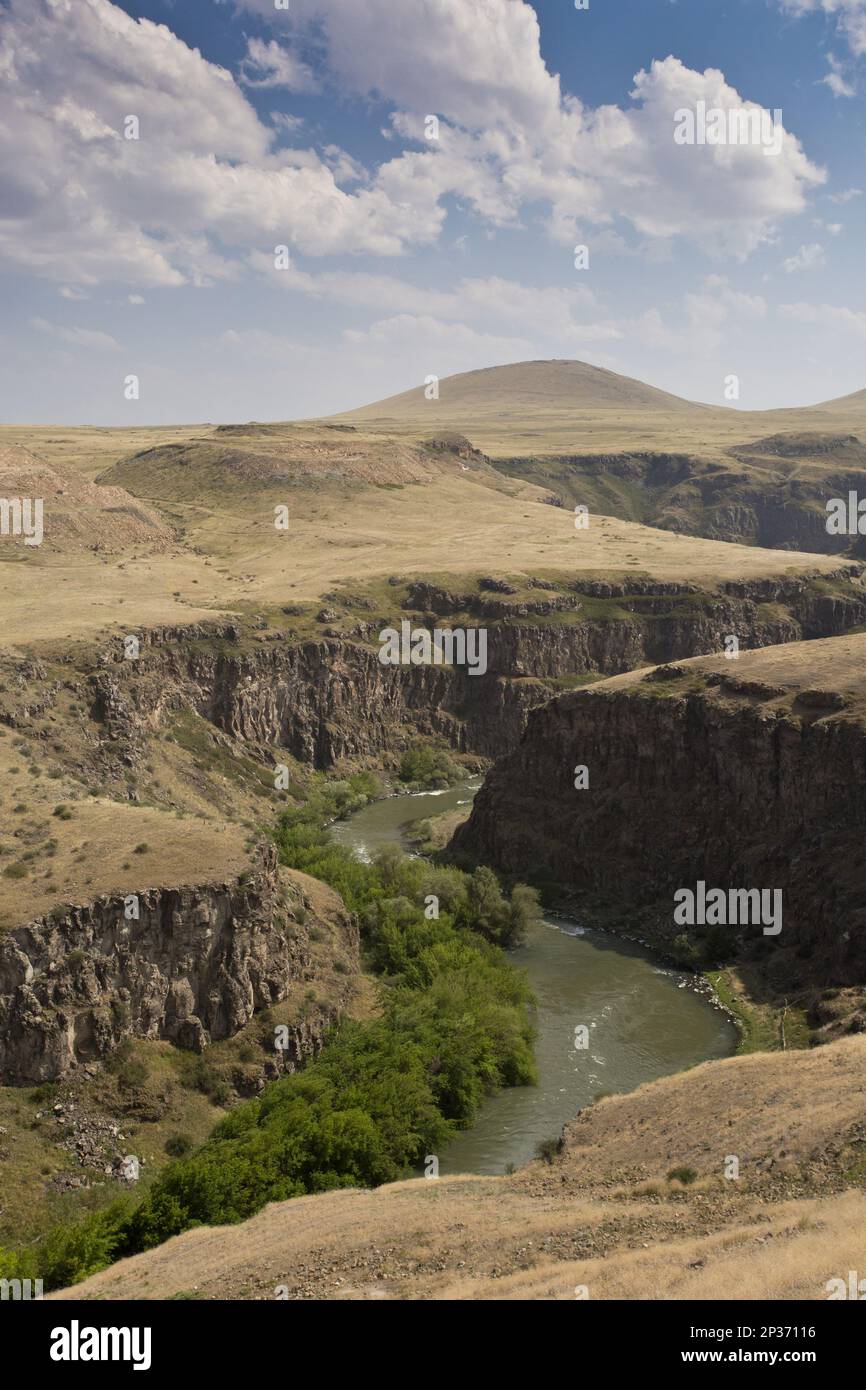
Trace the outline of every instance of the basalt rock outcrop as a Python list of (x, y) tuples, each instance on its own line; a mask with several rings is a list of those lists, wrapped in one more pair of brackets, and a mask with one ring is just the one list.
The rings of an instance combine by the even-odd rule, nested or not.
[[(549, 882), (559, 894), (590, 912), (601, 903), (620, 922), (650, 922), (660, 940), (670, 942), (685, 929), (674, 920), (674, 892), (703, 880), (709, 887), (782, 889), (784, 922), (778, 938), (765, 937), (761, 927), (726, 927), (735, 949), (761, 961), (761, 972), (777, 993), (815, 1003), (814, 987), (866, 986), (866, 863), (862, 849), (866, 826), (866, 733), (861, 692), (811, 684), (807, 643), (791, 648), (792, 679), (767, 678), (760, 663), (772, 653), (745, 653), (737, 663), (697, 661), (611, 682), (559, 697), (531, 713), (521, 745), (493, 767), (476, 799), (470, 819), (455, 833), (454, 848), (510, 874)], [(837, 639), (859, 653), (866, 662), (866, 637)], [(588, 769), (588, 787), (576, 788), (578, 767)], [(866, 1015), (857, 1014), (850, 1026), (866, 1026)]]
[[(104, 897), (86, 905), (63, 908), (0, 936), (0, 1083), (9, 1084), (36, 1083), (60, 1077), (72, 1067), (105, 1058), (125, 1036), (169, 1040), (184, 1048), (200, 1051), (210, 1043), (233, 1035), (250, 1022), (254, 1013), (280, 1001), (309, 965), (310, 918), (297, 885), (283, 882), (273, 847), (262, 847), (258, 865), (247, 874), (226, 882), (141, 890), (132, 909), (129, 897)], [(356, 955), (358, 933), (347, 913), (341, 927)]]
[(379, 629), (399, 621), (394, 615), (364, 622), (350, 634), (298, 639), (290, 630), (244, 633), (235, 624), (195, 629), (191, 636), (172, 629), (143, 635), (139, 661), (124, 661), (118, 653), (91, 677), (93, 714), (111, 740), (124, 742), (155, 728), (172, 710), (189, 708), (232, 737), (255, 745), (284, 748), (302, 762), (324, 770), (343, 758), (375, 756), (400, 749), (418, 735), (445, 738), (456, 750), (494, 758), (516, 746), (530, 710), (549, 699), (559, 681), (587, 675), (613, 675), (645, 664), (677, 660), (724, 649), (724, 638), (734, 634), (745, 648), (831, 635), (866, 621), (866, 592), (859, 585), (860, 565), (843, 567), (819, 586), (802, 577), (723, 585), (717, 593), (647, 580), (575, 584), (568, 594), (544, 593), (524, 602), (486, 591), (469, 595), (419, 583), (411, 589), (411, 623), (429, 628), (483, 626), (487, 629), (487, 671), (476, 675), (459, 666), (383, 666), (378, 659)]

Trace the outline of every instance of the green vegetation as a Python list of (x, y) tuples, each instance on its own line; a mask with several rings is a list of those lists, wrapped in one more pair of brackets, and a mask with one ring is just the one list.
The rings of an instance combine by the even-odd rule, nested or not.
[(684, 1166), (671, 1169), (667, 1175), (668, 1181), (677, 1181), (683, 1185), (689, 1186), (696, 1181), (698, 1174), (693, 1168)]
[[(321, 1054), (302, 1071), (269, 1085), (260, 1097), (232, 1109), (198, 1150), (182, 1154), (160, 1174), (137, 1205), (127, 1196), (73, 1226), (57, 1227), (37, 1246), (19, 1256), (0, 1251), (5, 1268), (38, 1274), (49, 1289), (78, 1282), (116, 1258), (149, 1248), (194, 1225), (243, 1221), (269, 1202), (346, 1186), (373, 1186), (406, 1176), (429, 1153), (441, 1152), (459, 1128), (468, 1125), (484, 1097), (500, 1086), (534, 1082), (529, 986), (499, 948), (516, 943), (539, 911), (535, 891), (520, 885), (506, 898), (493, 872), (483, 867), (470, 874), (404, 856), (396, 847), (386, 847), (373, 864), (363, 864), (329, 838), (324, 826), (345, 805), (371, 789), (359, 773), (347, 782), (320, 787), (305, 806), (285, 813), (275, 834), (283, 863), (329, 882), (358, 916), (369, 961), (381, 978), (381, 1015), (370, 1021), (345, 1023), (335, 1030)], [(198, 1058), (198, 1084), (206, 1088), (212, 1080), (206, 1059)], [(124, 1055), (118, 1075), (131, 1065)]]
[(800, 1007), (758, 1003), (748, 997), (735, 973), (730, 968), (723, 970), (707, 970), (705, 974), (719, 999), (734, 1016), (740, 1035), (736, 1051), (738, 1055), (756, 1052), (803, 1049), (810, 1047), (810, 1031), (806, 1011)]
[(450, 786), (459, 781), (465, 776), (465, 772), (449, 755), (446, 751), (427, 745), (416, 745), (403, 754), (399, 769), (399, 779), (414, 790), (436, 790)]

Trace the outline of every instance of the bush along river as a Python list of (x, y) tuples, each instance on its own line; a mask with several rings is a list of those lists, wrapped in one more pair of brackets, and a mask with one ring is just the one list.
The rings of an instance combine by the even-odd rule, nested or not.
[[(690, 986), (691, 976), (661, 964), (640, 946), (560, 916), (549, 915), (528, 933), (526, 943), (508, 954), (526, 972), (536, 997), (538, 1086), (505, 1088), (485, 1102), (471, 1127), (459, 1135), (440, 1158), (440, 1173), (500, 1174), (533, 1158), (539, 1142), (556, 1137), (579, 1110), (603, 1094), (628, 1092), (649, 1081), (734, 1052), (738, 1034), (726, 1015)], [(468, 805), (481, 782), (476, 779), (440, 792), (395, 796), (374, 802), (333, 827), (333, 837), (367, 861), (385, 844), (401, 844), (409, 823)]]

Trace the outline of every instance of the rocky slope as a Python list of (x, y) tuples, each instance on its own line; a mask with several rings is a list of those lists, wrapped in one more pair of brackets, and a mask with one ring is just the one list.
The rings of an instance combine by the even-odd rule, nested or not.
[[(64, 908), (0, 935), (0, 1083), (19, 1085), (57, 1079), (77, 1064), (103, 1060), (123, 1038), (167, 1039), (184, 1048), (201, 1051), (210, 1043), (235, 1035), (250, 1022), (255, 1012), (277, 1004), (304, 975), (310, 963), (310, 933), (317, 919), (308, 915), (302, 890), (279, 870), (274, 847), (261, 849), (258, 869), (228, 881), (149, 889), (134, 895), (104, 897), (86, 905)], [(357, 964), (357, 929), (344, 912), (342, 927)]]
[[(866, 821), (866, 634), (743, 653), (738, 661), (707, 658), (628, 675), (559, 698), (532, 713), (522, 744), (490, 772), (467, 823), (456, 832), (455, 846), (510, 873), (539, 875), (588, 910), (602, 898), (619, 921), (641, 919), (667, 943), (684, 932), (701, 947), (706, 933), (674, 922), (674, 893), (703, 879), (708, 887), (781, 889), (783, 896), (783, 929), (777, 937), (765, 937), (761, 927), (727, 927), (711, 949), (750, 960), (757, 988), (808, 1001), (818, 1023), (832, 1014), (834, 991), (853, 990), (847, 1027), (866, 1028), (866, 1013), (855, 1007), (866, 983), (866, 879), (861, 848)], [(577, 766), (588, 768), (588, 788), (575, 789)]]
[[(127, 1260), (52, 1298), (73, 1300), (190, 1297), (209, 1299), (545, 1299), (825, 1299), (828, 1280), (842, 1278), (861, 1261), (866, 1199), (862, 1190), (866, 1136), (864, 1073), (866, 1038), (852, 1038), (806, 1053), (765, 1054), (713, 1062), (592, 1105), (566, 1128), (560, 1153), (550, 1164), (532, 1163), (510, 1177), (421, 1179), (368, 1191), (342, 1191), (273, 1205), (243, 1225), (190, 1231), (155, 1249)], [(739, 1177), (725, 1177), (731, 1155), (739, 1159)], [(688, 1185), (668, 1175), (676, 1168), (690, 1172)]]

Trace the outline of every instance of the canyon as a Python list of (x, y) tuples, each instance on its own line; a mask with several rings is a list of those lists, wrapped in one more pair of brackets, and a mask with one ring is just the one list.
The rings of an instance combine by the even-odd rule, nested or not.
[[(859, 846), (863, 830), (866, 587), (857, 539), (827, 532), (825, 498), (864, 486), (864, 402), (857, 396), (800, 412), (753, 414), (700, 407), (581, 364), (531, 363), (443, 381), (437, 403), (411, 394), (332, 421), (145, 431), (0, 431), (7, 492), (41, 479), (46, 497), (44, 544), (4, 550), (4, 648), (0, 661), (0, 1120), (20, 1161), (11, 1182), (23, 1205), (35, 1193), (32, 1235), (57, 1192), (88, 1184), (87, 1165), (115, 1172), (117, 1153), (94, 1139), (137, 1117), (136, 1150), (157, 1170), (176, 1131), (202, 1141), (228, 1108), (316, 1056), (336, 1021), (370, 1018), (380, 1006), (360, 953), (359, 925), (332, 891), (278, 865), (269, 833), (280, 812), (365, 769), (393, 784), (403, 754), (422, 743), (445, 751), (485, 783), (446, 853), (533, 882), (575, 921), (649, 942), (660, 960), (738, 980), (743, 999), (773, 1020), (771, 1047), (821, 1047), (729, 1059), (585, 1107), (547, 1162), (498, 1180), (458, 1179), (292, 1202), (304, 1218), (298, 1247), (275, 1217), (274, 1280), (299, 1298), (323, 1293), (331, 1271), (349, 1268), (332, 1246), (322, 1267), (304, 1250), (332, 1228), (353, 1261), (353, 1229), (393, 1253), (376, 1282), (386, 1296), (570, 1296), (560, 1274), (610, 1295), (640, 1287), (635, 1231), (664, 1297), (700, 1289), (704, 1261), (729, 1297), (739, 1276), (722, 1251), (749, 1247), (751, 1226), (780, 1241), (794, 1221), (841, 1233), (857, 1209), (849, 1189), (862, 1161), (856, 1077), (866, 1016), (866, 962)], [(726, 928), (726, 940), (674, 920), (674, 895), (698, 882), (782, 892), (784, 928), (766, 939), (759, 923)], [(380, 633), (484, 630), (486, 670), (455, 664), (382, 665)], [(192, 1232), (133, 1265), (141, 1287), (182, 1292), (221, 1236)], [(718, 1185), (720, 1098), (730, 1084), (742, 1091), (738, 1144), (748, 1160), (743, 1202)], [(803, 1238), (790, 1280), (770, 1281), (776, 1297), (813, 1296), (817, 1245)], [(834, 1085), (844, 1112), (792, 1141), (785, 1124)], [(232, 1269), (259, 1260), (260, 1217), (221, 1246)], [(440, 1216), (468, 1224), (459, 1265), (439, 1245)], [(394, 1223), (413, 1221), (430, 1258), (403, 1251)], [(56, 1137), (72, 1115), (80, 1169), (58, 1154)], [(638, 1159), (623, 1136), (659, 1129), (659, 1143)], [(121, 1267), (96, 1278), (94, 1297), (128, 1287)], [(487, 1221), (506, 1203), (515, 1232), (492, 1240)], [(27, 1095), (60, 1096), (30, 1124)], [(670, 1176), (678, 1164), (699, 1174), (693, 1193)], [(700, 1117), (694, 1137), (669, 1122), (673, 1113)], [(374, 1286), (360, 1277), (344, 1293), (367, 1298)], [(288, 1050), (275, 1053), (274, 1028), (287, 1029)], [(588, 507), (586, 529), (574, 532), (576, 506)], [(290, 517), (286, 535), (272, 526), (279, 507)], [(683, 1244), (685, 1218), (700, 1232)]]
[[(665, 948), (680, 934), (674, 911), (675, 894), (700, 879), (712, 884), (770, 886), (784, 894), (784, 928), (772, 945), (758, 941), (761, 928), (729, 933), (731, 956), (747, 961), (753, 990), (776, 1000), (795, 997), (808, 1008), (821, 1037), (866, 1028), (866, 940), (862, 904), (864, 881), (859, 845), (866, 819), (865, 636), (860, 634), (741, 653), (737, 662), (709, 656), (635, 672), (557, 698), (531, 714), (521, 746), (494, 766), (476, 800), (471, 817), (455, 834), (455, 848), (517, 875), (534, 871), (552, 890), (590, 914), (601, 904), (640, 919), (642, 931)], [(588, 787), (575, 791), (573, 769), (576, 763), (588, 766)]]

